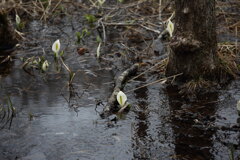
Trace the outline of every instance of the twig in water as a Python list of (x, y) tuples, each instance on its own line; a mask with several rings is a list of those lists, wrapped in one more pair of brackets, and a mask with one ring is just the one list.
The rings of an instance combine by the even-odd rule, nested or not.
[(113, 91), (108, 101), (107, 105), (105, 106), (103, 112), (99, 115), (103, 118), (104, 118), (110, 115), (111, 113), (119, 110), (119, 107), (115, 104), (117, 104), (117, 100), (116, 97), (119, 91), (123, 89), (126, 81), (129, 76), (133, 74), (135, 74), (138, 69), (139, 65), (139, 63), (135, 63), (137, 64), (132, 65), (129, 69), (125, 70), (120, 76), (119, 75), (115, 81), (115, 86)]
[(159, 0), (159, 20), (161, 23), (162, 19), (161, 15), (162, 17), (161, 13), (162, 15), (162, 9), (161, 11), (162, 5), (162, 0)]
[(53, 13), (55, 10), (60, 4), (63, 0), (59, 0), (59, 1), (56, 5), (52, 10), (51, 12)]
[(106, 41), (106, 31), (105, 26), (102, 20), (104, 19), (102, 18), (101, 17), (98, 21), (98, 25), (101, 25), (103, 30), (103, 42), (105, 45)]
[(184, 73), (181, 73), (171, 76), (163, 78), (160, 79), (155, 81), (142, 86), (136, 88), (125, 92), (126, 93), (128, 93), (142, 88), (155, 84), (166, 80), (170, 78), (174, 78), (174, 79), (178, 76), (182, 75)]
[(69, 80), (68, 84), (71, 85), (74, 78), (76, 74), (77, 73), (72, 72), (69, 67), (65, 64), (61, 56), (60, 59), (63, 65), (68, 72), (69, 74)]
[(160, 61), (160, 62), (151, 67), (138, 75), (129, 80), (129, 82), (130, 82), (138, 78), (146, 73), (156, 67), (160, 64), (162, 64), (162, 61)]

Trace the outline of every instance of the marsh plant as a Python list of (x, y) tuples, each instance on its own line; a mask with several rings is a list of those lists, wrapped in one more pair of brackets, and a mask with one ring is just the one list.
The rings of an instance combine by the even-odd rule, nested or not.
[(84, 14), (84, 17), (87, 21), (90, 27), (94, 27), (94, 23), (98, 20), (97, 19), (94, 15), (90, 14), (86, 14), (85, 16)]
[(120, 114), (124, 112), (122, 111), (126, 111), (124, 110), (131, 107), (131, 106), (127, 101), (127, 97), (125, 93), (121, 91), (119, 91), (116, 98), (117, 98), (118, 103), (120, 106), (120, 108), (118, 112)]
[(58, 61), (60, 60), (60, 61), (63, 65), (65, 69), (66, 69), (69, 74), (69, 78), (68, 83), (69, 86), (73, 84), (72, 83), (76, 73), (73, 72), (65, 63), (63, 59), (63, 57), (64, 51), (61, 51), (60, 53), (61, 45), (60, 41), (59, 39), (55, 41), (52, 46), (52, 51), (54, 52), (54, 56), (55, 62), (57, 65), (57, 70), (59, 70), (58, 67), (58, 63), (59, 65)]
[(59, 39), (55, 41), (52, 46), (52, 52), (53, 50), (55, 60), (59, 59), (58, 58), (63, 56), (64, 52), (65, 51), (61, 51), (60, 53), (61, 46), (60, 41)]
[(52, 49), (54, 57), (55, 67), (58, 73), (59, 72), (60, 72), (61, 67), (60, 66), (60, 60), (62, 57), (64, 53), (64, 51), (60, 51), (61, 47), (61, 44), (59, 39), (57, 39), (52, 45)]
[(89, 30), (88, 32), (88, 29), (84, 28), (86, 29), (84, 29), (80, 32), (76, 32), (77, 41), (75, 42), (78, 44), (80, 44), (85, 40), (83, 39), (91, 34)]
[(24, 62), (22, 66), (24, 70), (28, 73), (29, 73), (29, 70), (33, 70), (34, 69), (39, 70), (44, 73), (45, 72), (47, 71), (49, 67), (49, 62), (44, 58), (46, 57), (42, 56), (37, 57), (33, 56), (33, 57), (28, 58), (24, 60), (24, 58), (21, 59), (24, 61)]
[(21, 22), (21, 20), (18, 14), (17, 13), (15, 18), (16, 22), (16, 25), (19, 26)]
[(126, 104), (127, 106), (127, 98), (126, 94), (121, 91), (119, 91), (117, 95), (117, 100), (121, 108), (123, 108)]
[(46, 60), (42, 63), (41, 67), (42, 71), (46, 72), (49, 66), (49, 64), (47, 60)]
[(22, 30), (25, 26), (25, 25), (21, 20), (21, 19), (18, 14), (16, 14), (15, 19), (17, 30)]
[(174, 25), (171, 20), (170, 18), (168, 21), (167, 27), (166, 31), (167, 30), (171, 38), (173, 35), (174, 29)]

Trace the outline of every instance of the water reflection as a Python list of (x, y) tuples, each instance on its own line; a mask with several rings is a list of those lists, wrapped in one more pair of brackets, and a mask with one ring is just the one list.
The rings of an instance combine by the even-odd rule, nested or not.
[[(15, 67), (15, 68), (8, 76), (1, 79), (2, 87), (0, 91), (0, 95), (6, 95), (8, 92), (13, 101), (13, 104), (17, 111), (17, 115), (12, 124), (11, 130), (1, 130), (0, 139), (0, 159), (18, 159), (17, 157), (29, 159), (57, 159), (71, 159), (75, 160), (83, 154), (89, 156), (90, 150), (94, 157), (96, 141), (101, 139), (97, 136), (104, 131), (104, 126), (99, 127), (101, 131), (95, 131), (95, 127), (92, 122), (98, 118), (94, 111), (95, 101), (95, 96), (101, 95), (104, 99), (110, 91), (111, 86), (104, 85), (104, 82), (108, 82), (112, 81), (112, 76), (110, 72), (105, 70), (97, 71), (93, 71), (100, 76), (96, 77), (92, 76), (83, 72), (76, 76), (74, 83), (76, 92), (80, 94), (88, 87), (88, 89), (81, 98), (74, 97), (79, 100), (78, 101), (80, 108), (78, 115), (74, 112), (68, 112), (68, 106), (65, 99), (60, 95), (62, 91), (65, 95), (69, 95), (67, 88), (63, 88), (67, 82), (64, 78), (58, 79), (59, 75), (51, 75), (49, 79), (42, 80), (41, 77), (34, 77), (32, 78), (23, 71)], [(77, 148), (80, 148), (76, 155), (70, 155), (69, 152), (77, 150)], [(34, 118), (30, 121), (29, 117), (30, 113)], [(65, 158), (61, 157), (68, 156)]]
[(216, 109), (216, 102), (219, 96), (215, 93), (202, 95), (197, 98), (198, 100), (193, 102), (189, 102), (180, 97), (177, 90), (172, 87), (167, 87), (167, 93), (169, 97), (169, 105), (171, 112), (171, 122), (174, 135), (175, 155), (173, 156), (177, 159), (199, 159), (197, 160), (215, 159), (211, 152), (213, 145), (213, 138), (216, 130), (207, 129), (214, 123), (215, 118), (211, 118), (215, 115)]
[[(9, 59), (7, 58), (9, 57), (0, 57), (0, 78), (3, 77), (7, 76), (11, 71), (14, 63)], [(0, 54), (1, 56), (1, 51)]]
[[(15, 116), (15, 109), (13, 108), (11, 99), (7, 96), (9, 95), (1, 95), (0, 93), (0, 129), (2, 129), (5, 127), (6, 127), (10, 128), (13, 120)], [(2, 78), (7, 76), (11, 71), (13, 67), (13, 61), (11, 61), (11, 57), (9, 56), (0, 56), (0, 83)], [(0, 91), (4, 87), (2, 83), (1, 82)], [(0, 55), (2, 54), (0, 50)]]
[(136, 114), (136, 122), (134, 131), (133, 144), (133, 155), (134, 159), (146, 159), (150, 158), (149, 155), (150, 151), (150, 147), (149, 145), (151, 144), (150, 139), (150, 135), (148, 135), (148, 131), (150, 123), (148, 119), (149, 118), (148, 103), (147, 104), (148, 96), (148, 88), (146, 87), (144, 87), (136, 91), (134, 91), (136, 99), (138, 99), (138, 100), (137, 104), (139, 108), (139, 110)]

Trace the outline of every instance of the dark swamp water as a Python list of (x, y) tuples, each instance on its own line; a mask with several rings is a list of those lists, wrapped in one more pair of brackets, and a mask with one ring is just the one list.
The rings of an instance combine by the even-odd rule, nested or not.
[[(236, 104), (240, 97), (240, 81), (236, 80), (226, 88), (218, 92), (199, 96), (196, 101), (190, 102), (182, 98), (175, 89), (161, 84), (156, 84), (128, 93), (129, 102), (134, 106), (132, 110), (117, 122), (113, 122), (108, 119), (101, 119), (98, 112), (102, 110), (101, 106), (96, 109), (96, 99), (101, 99), (104, 103), (112, 91), (115, 73), (106, 62), (101, 63), (96, 60), (95, 53), (97, 43), (93, 43), (94, 36), (91, 40), (92, 44), (88, 44), (89, 52), (81, 56), (76, 53), (77, 46), (73, 35), (82, 27), (80, 21), (62, 26), (60, 22), (70, 22), (65, 18), (55, 20), (54, 25), (43, 24), (37, 21), (33, 21), (28, 24), (26, 29), (28, 41), (23, 42), (21, 49), (17, 50), (12, 62), (2, 65), (1, 70), (0, 87), (1, 103), (6, 103), (5, 97), (9, 96), (17, 113), (14, 118), (10, 129), (6, 127), (0, 130), (0, 160), (132, 160), (165, 160), (172, 159), (187, 160), (230, 159), (231, 153), (236, 160), (240, 158), (240, 122), (236, 109)], [(69, 96), (69, 92), (66, 86), (68, 74), (64, 70), (60, 73), (52, 72), (47, 75), (39, 74), (32, 76), (23, 71), (20, 57), (27, 57), (35, 55), (42, 55), (44, 49), (49, 60), (51, 63), (51, 45), (57, 39), (61, 39), (62, 47), (65, 51), (65, 61), (75, 72), (79, 70), (74, 80), (74, 92), (80, 94), (80, 98), (76, 96), (71, 98), (73, 106), (70, 107), (65, 98)], [(158, 78), (154, 75), (147, 74), (127, 85), (124, 90), (131, 90)]]

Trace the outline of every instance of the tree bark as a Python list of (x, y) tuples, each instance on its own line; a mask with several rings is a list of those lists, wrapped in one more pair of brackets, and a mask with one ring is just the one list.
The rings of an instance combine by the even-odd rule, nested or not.
[(6, 50), (10, 50), (15, 47), (16, 43), (17, 45), (17, 40), (15, 32), (13, 27), (9, 20), (7, 15), (4, 11), (0, 11), (0, 55), (4, 54)]
[(175, 28), (174, 35), (170, 43), (170, 47), (172, 50), (169, 56), (169, 60), (166, 71), (167, 76), (176, 74), (183, 73), (181, 80), (187, 81), (191, 79), (195, 79), (202, 78), (210, 79), (215, 78), (214, 72), (216, 71), (217, 65), (217, 52), (216, 28), (215, 7), (215, 0), (175, 0)]

